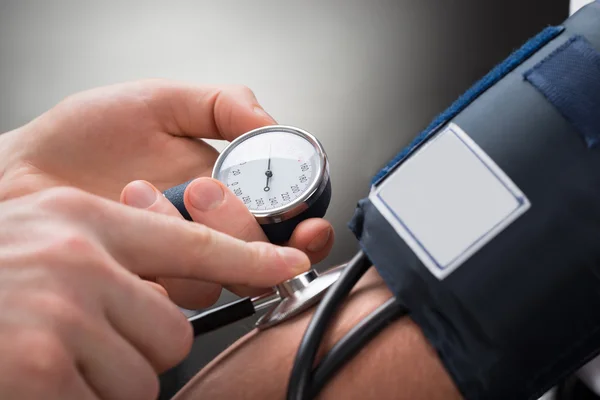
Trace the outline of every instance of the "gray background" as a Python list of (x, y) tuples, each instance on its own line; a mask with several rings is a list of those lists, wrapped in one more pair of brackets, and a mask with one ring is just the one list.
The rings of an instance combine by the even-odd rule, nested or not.
[[(105, 84), (150, 77), (162, 77), (201, 83), (242, 83), (252, 88), (263, 105), (279, 122), (304, 128), (320, 138), (330, 157), (334, 195), (327, 217), (336, 228), (337, 242), (329, 258), (319, 268), (343, 262), (351, 256), (357, 247), (346, 225), (352, 215), (356, 201), (367, 194), (371, 176), (439, 112), (518, 45), (547, 25), (560, 23), (569, 13), (569, 1), (525, 0), (406, 0), (284, 1), (280, 0), (228, 1), (98, 1), (0, 0), (0, 133), (27, 122), (73, 92)], [(252, 319), (199, 339), (187, 361), (163, 377), (163, 394), (166, 398), (198, 369), (251, 327)], [(226, 293), (221, 302), (232, 298)], [(222, 149), (223, 143), (212, 143)]]

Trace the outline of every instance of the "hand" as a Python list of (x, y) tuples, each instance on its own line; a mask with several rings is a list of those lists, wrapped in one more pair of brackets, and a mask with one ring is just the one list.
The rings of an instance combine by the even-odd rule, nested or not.
[[(194, 221), (231, 236), (249, 242), (266, 242), (267, 238), (255, 219), (241, 200), (219, 181), (208, 178), (199, 178), (189, 184), (184, 195), (184, 204)], [(334, 232), (329, 223), (322, 219), (307, 219), (299, 224), (293, 233), (287, 245), (303, 251), (313, 264), (320, 262), (329, 254), (334, 242)], [(158, 277), (155, 281), (166, 288), (172, 300), (185, 308), (194, 309), (205, 307), (212, 304), (218, 299), (221, 292), (221, 286), (215, 283)], [(126, 204), (151, 211), (182, 218), (176, 208), (150, 183), (143, 181), (134, 181), (125, 187), (121, 196), (121, 201)], [(226, 288), (241, 296), (257, 295), (265, 291), (265, 286), (231, 285)]]
[[(71, 96), (26, 126), (0, 136), (0, 200), (12, 198), (56, 186), (73, 186), (110, 199), (118, 200), (123, 187), (132, 180), (146, 180), (152, 182), (162, 191), (196, 177), (208, 177), (219, 152), (199, 138), (231, 140), (248, 130), (276, 123), (261, 107), (250, 89), (238, 86), (223, 87), (190, 85), (164, 80), (148, 80), (98, 88)], [(313, 260), (321, 260), (330, 249), (330, 241), (319, 241), (323, 236), (310, 236), (332, 228), (326, 221), (321, 220), (295, 233), (297, 243), (312, 243), (310, 255)], [(218, 298), (220, 286), (197, 282), (193, 287), (206, 296), (200, 301), (186, 302), (187, 306), (208, 306)], [(179, 295), (170, 290), (174, 300), (186, 298), (186, 294)], [(317, 249), (318, 242), (325, 250)], [(148, 201), (139, 196), (137, 201)], [(177, 285), (166, 285), (172, 290)]]
[(101, 399), (121, 400), (157, 398), (157, 373), (174, 366), (188, 353), (192, 342), (192, 331), (185, 317), (172, 303), (137, 275), (166, 276), (197, 279), (228, 284), (272, 285), (309, 269), (309, 260), (301, 251), (263, 243), (246, 243), (198, 224), (130, 207), (70, 188), (57, 188), (3, 202), (0, 212), (0, 355), (0, 399), (96, 400)]
[(163, 80), (149, 80), (102, 87), (73, 95), (27, 125), (1, 136), (0, 163), (0, 199), (5, 199), (56, 186), (73, 186), (117, 201), (122, 188), (132, 180), (142, 179), (152, 182), (162, 191), (196, 177), (209, 176), (219, 152), (199, 138), (231, 140), (243, 133), (275, 122), (261, 107), (250, 89), (239, 86), (218, 87), (186, 84)]

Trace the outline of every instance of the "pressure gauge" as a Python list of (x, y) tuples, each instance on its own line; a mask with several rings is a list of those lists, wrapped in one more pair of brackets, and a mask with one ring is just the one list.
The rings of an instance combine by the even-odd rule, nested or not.
[[(331, 187), (327, 155), (319, 141), (311, 134), (295, 127), (276, 125), (259, 128), (246, 133), (231, 142), (219, 156), (214, 167), (212, 177), (226, 185), (240, 200), (256, 218), (271, 242), (282, 243), (288, 240), (296, 226), (302, 221), (308, 218), (319, 218), (324, 216), (331, 198)], [(179, 208), (174, 195), (176, 187), (164, 193)], [(180, 192), (181, 206), (183, 205), (183, 188)]]

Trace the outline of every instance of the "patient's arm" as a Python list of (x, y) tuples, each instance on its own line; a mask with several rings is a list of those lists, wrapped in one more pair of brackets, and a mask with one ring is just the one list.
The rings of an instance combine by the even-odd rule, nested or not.
[[(408, 318), (404, 318), (389, 326), (356, 355), (321, 392), (321, 399), (409, 399), (414, 400), (461, 399), (460, 395), (445, 371), (434, 350), (426, 341), (418, 327)], [(199, 373), (177, 396), (175, 400), (208, 399), (284, 399), (292, 363), (302, 336), (312, 314), (307, 312), (293, 320), (262, 332), (252, 332), (237, 342)], [(359, 283), (332, 324), (324, 341), (321, 356), (353, 326), (391, 296), (375, 269), (371, 268)]]

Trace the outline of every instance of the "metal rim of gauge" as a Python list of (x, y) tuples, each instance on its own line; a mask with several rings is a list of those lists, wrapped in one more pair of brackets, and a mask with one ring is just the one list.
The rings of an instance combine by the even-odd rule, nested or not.
[(257, 220), (259, 224), (268, 224), (282, 222), (295, 217), (303, 212), (317, 202), (320, 196), (326, 188), (329, 180), (329, 161), (322, 145), (316, 137), (304, 130), (295, 127), (283, 125), (272, 125), (252, 130), (240, 136), (232, 141), (220, 154), (215, 163), (212, 173), (212, 178), (217, 179), (222, 166), (224, 162), (232, 151), (245, 141), (258, 135), (281, 132), (293, 134), (302, 138), (311, 144), (318, 157), (318, 162), (317, 171), (313, 180), (307, 189), (299, 197), (287, 204), (264, 212), (260, 212), (255, 210), (250, 210)]

